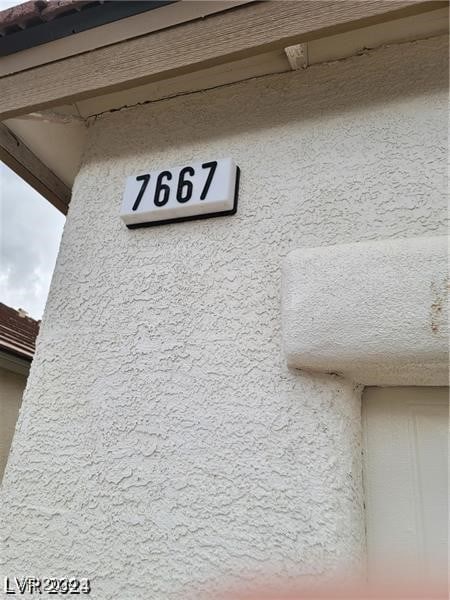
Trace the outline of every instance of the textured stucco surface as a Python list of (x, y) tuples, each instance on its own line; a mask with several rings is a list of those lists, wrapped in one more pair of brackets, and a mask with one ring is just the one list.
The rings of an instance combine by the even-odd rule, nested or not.
[(444, 236), (407, 238), (298, 249), (289, 253), (283, 263), (282, 303), (283, 343), (288, 364), (299, 369), (341, 374), (363, 385), (448, 385), (448, 238)]
[[(447, 47), (443, 39), (389, 48), (370, 55), (182, 97), (104, 116), (90, 130), (88, 147), (77, 180), (0, 503), (6, 529), (1, 554), (5, 574), (70, 574), (93, 577), (93, 598), (129, 600), (199, 597), (200, 590), (216, 590), (270, 576), (279, 581), (295, 575), (329, 572), (363, 561), (364, 538), (360, 450), (360, 389), (339, 377), (307, 374), (287, 368), (281, 345), (280, 281), (282, 257), (295, 248), (392, 237), (434, 235), (444, 233), (446, 67)], [(238, 214), (232, 217), (128, 231), (118, 216), (125, 177), (139, 171), (225, 156), (232, 157), (242, 169)]]

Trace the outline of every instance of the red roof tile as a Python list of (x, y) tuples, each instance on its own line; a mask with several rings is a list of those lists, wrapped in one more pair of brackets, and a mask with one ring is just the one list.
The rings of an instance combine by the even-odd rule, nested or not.
[(42, 19), (46, 21), (52, 20), (57, 17), (75, 9), (75, 10), (79, 10), (83, 5), (89, 4), (93, 0), (56, 0), (52, 1), (49, 1), (42, 11), (41, 14)]
[(4, 32), (12, 28), (16, 28), (24, 29), (30, 26), (49, 21), (60, 17), (69, 12), (80, 9), (84, 5), (95, 2), (95, 0), (32, 0), (9, 8), (0, 12), (0, 32)]
[(46, 2), (39, 0), (34, 1), (29, 1), (9, 8), (0, 12), (0, 28), (4, 29), (15, 26), (23, 27), (27, 22), (40, 17), (41, 10), (46, 4)]
[(35, 343), (39, 330), (40, 322), (26, 315), (25, 311), (16, 310), (0, 302), (0, 350), (31, 361), (33, 357), (35, 349)]

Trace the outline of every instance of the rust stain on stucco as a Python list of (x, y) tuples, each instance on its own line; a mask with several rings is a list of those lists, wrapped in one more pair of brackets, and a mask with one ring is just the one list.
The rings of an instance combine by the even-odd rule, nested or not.
[(448, 285), (448, 279), (444, 279), (442, 283), (431, 282), (430, 286), (433, 300), (430, 309), (431, 330), (434, 334), (438, 332), (442, 324), (443, 314), (443, 308), (444, 308), (447, 295)]

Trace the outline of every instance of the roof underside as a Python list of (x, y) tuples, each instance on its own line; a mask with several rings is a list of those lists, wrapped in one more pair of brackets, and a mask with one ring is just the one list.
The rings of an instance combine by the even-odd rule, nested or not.
[(54, 1), (38, 0), (33, 0), (0, 12), (0, 57), (4, 56), (59, 39), (141, 13), (156, 9), (174, 2), (176, 0), (105, 0), (58, 0)]
[[(46, 3), (37, 0), (0, 13), (0, 25), (7, 33), (0, 41), (20, 35), (31, 40), (35, 31), (42, 30), (51, 22), (57, 23), (76, 14), (83, 18), (96, 9), (109, 17), (101, 26), (92, 25), (89, 29), (0, 57), (0, 78), (3, 88), (0, 97), (0, 120), (4, 119), (4, 126), (0, 126), (0, 158), (65, 214), (70, 200), (71, 187), (78, 169), (86, 140), (88, 122), (104, 113), (265, 75), (300, 69), (361, 54), (384, 45), (417, 40), (448, 33), (448, 2), (435, 0), (372, 0), (368, 3), (357, 0), (296, 0), (255, 2), (251, 0), (180, 0), (173, 2), (81, 2), (77, 0), (63, 0)], [(36, 4), (40, 5), (34, 26), (24, 17), (10, 11)], [(144, 12), (113, 18), (111, 12), (119, 5), (146, 7)], [(16, 29), (5, 30), (5, 22)]]

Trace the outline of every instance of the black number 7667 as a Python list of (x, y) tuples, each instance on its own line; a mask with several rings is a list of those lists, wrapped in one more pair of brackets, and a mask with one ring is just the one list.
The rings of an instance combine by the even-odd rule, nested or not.
[[(193, 191), (193, 182), (187, 177), (192, 177), (196, 174), (193, 167), (187, 166), (180, 170), (176, 191), (176, 200), (180, 203), (186, 203), (191, 199)], [(173, 174), (169, 171), (163, 171), (158, 174), (156, 183), (153, 201), (156, 207), (163, 207), (169, 200), (171, 189), (164, 181), (170, 181)], [(200, 196), (200, 200), (205, 200), (211, 185), (217, 166), (217, 160), (201, 164), (202, 169), (209, 169), (207, 177), (202, 191)], [(140, 204), (151, 178), (150, 174), (145, 174), (136, 177), (136, 181), (143, 182), (132, 208), (133, 212), (137, 210)]]

